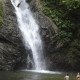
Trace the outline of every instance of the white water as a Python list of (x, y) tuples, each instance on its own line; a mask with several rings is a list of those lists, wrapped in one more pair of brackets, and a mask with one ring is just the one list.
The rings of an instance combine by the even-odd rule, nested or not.
[(43, 70), (21, 70), (24, 71), (30, 72), (41, 73), (52, 74), (62, 74), (62, 72), (54, 71), (49, 71), (45, 70), (47, 71)]
[[(31, 49), (33, 57), (34, 62), (33, 67), (33, 69), (38, 70), (45, 70), (45, 62), (43, 58), (45, 58), (43, 56), (42, 43), (39, 33), (39, 27), (34, 18), (29, 8), (29, 6), (26, 2), (25, 0), (22, 0), (22, 3), (21, 0), (11, 0), (11, 2), (15, 9), (16, 17), (17, 15), (18, 26), (22, 34), (25, 47)], [(19, 7), (17, 7), (17, 6), (20, 1), (21, 3)]]

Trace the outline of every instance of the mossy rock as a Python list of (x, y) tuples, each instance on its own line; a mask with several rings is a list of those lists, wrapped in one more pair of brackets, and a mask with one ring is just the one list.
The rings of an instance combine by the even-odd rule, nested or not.
[(3, 23), (3, 13), (2, 2), (0, 0), (0, 27)]
[(1, 64), (2, 53), (0, 51), (0, 62)]
[(0, 59), (2, 57), (2, 53), (0, 53)]
[(26, 0), (26, 2), (30, 3), (32, 0)]

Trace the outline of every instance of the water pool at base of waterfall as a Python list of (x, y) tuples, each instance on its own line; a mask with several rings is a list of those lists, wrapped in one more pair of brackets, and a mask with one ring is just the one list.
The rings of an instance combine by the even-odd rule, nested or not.
[[(66, 75), (66, 72), (56, 72), (50, 73), (51, 72), (43, 73), (42, 73), (35, 71), (36, 72), (32, 71), (0, 71), (0, 80), (64, 80), (64, 76)], [(76, 74), (78, 73), (68, 72), (69, 76), (70, 76), (70, 80), (76, 80)]]

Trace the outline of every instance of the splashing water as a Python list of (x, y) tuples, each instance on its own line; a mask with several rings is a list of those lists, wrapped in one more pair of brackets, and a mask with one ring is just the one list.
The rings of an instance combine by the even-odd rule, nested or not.
[[(45, 63), (43, 55), (42, 44), (42, 43), (39, 33), (39, 27), (34, 18), (29, 8), (29, 6), (26, 2), (25, 0), (20, 1), (22, 0), (11, 0), (11, 2), (15, 9), (16, 17), (17, 15), (18, 26), (22, 34), (25, 47), (31, 49), (33, 57), (34, 63), (33, 65), (32, 65), (35, 70), (45, 70)], [(20, 2), (20, 4), (17, 8), (17, 6)]]

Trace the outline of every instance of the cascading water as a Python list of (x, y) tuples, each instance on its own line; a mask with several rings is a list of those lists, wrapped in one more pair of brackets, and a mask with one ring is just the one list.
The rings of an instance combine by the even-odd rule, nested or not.
[[(11, 0), (11, 2), (15, 9), (16, 17), (17, 15), (18, 26), (22, 34), (25, 47), (31, 49), (33, 57), (34, 63), (33, 65), (32, 65), (35, 70), (45, 70), (45, 63), (43, 55), (42, 47), (42, 43), (39, 33), (39, 27), (34, 18), (33, 17), (33, 16), (29, 8), (29, 6), (26, 2), (25, 0)], [(20, 6), (19, 4), (20, 2)]]

